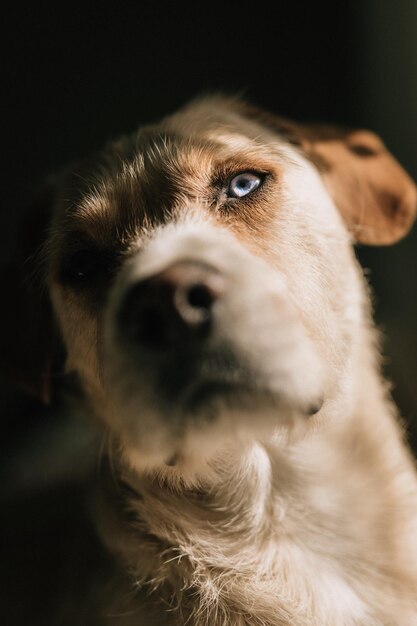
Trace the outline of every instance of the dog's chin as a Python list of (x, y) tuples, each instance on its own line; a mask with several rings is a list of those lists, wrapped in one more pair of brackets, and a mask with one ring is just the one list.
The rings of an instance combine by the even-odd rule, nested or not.
[(191, 458), (193, 467), (203, 467), (226, 449), (241, 448), (245, 442), (268, 439), (277, 431), (292, 433), (305, 430), (309, 417), (320, 409), (325, 388), (322, 362), (307, 340), (303, 342), (291, 341), (288, 349), (277, 358), (266, 349), (260, 354), (255, 350), (245, 351), (231, 342), (223, 341), (221, 347), (213, 346), (203, 352), (184, 349), (180, 354), (151, 355), (121, 348), (117, 342), (105, 369), (106, 391), (111, 397), (112, 412), (108, 416), (109, 426), (118, 433), (127, 459), (139, 471), (171, 467), (182, 468)]
[[(304, 433), (310, 415), (321, 408), (321, 400), (306, 404), (300, 404), (269, 389), (255, 386), (248, 382), (219, 379), (197, 380), (185, 390), (170, 409), (160, 397), (157, 406), (145, 408), (137, 399), (137, 410), (136, 427), (132, 428), (132, 415), (126, 416), (126, 424), (130, 424), (129, 430), (122, 429), (121, 437), (123, 457), (136, 472), (155, 472), (160, 474), (185, 477), (207, 475), (216, 460), (236, 450), (243, 451), (250, 442), (263, 439), (292, 437), (296, 433)], [(147, 416), (147, 420), (140, 420), (143, 415)]]

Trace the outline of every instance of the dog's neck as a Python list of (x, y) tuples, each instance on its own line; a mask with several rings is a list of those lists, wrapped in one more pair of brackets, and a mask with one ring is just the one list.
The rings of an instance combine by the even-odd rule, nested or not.
[[(364, 369), (354, 410), (350, 415), (322, 418), (299, 440), (285, 445), (274, 439), (253, 442), (241, 450), (230, 448), (213, 461), (214, 470), (208, 481), (185, 487), (177, 480), (181, 467), (168, 468), (164, 476), (140, 476), (122, 466), (116, 473), (119, 477), (113, 517), (108, 509), (101, 518), (103, 535), (111, 550), (119, 555), (138, 587), (155, 589), (158, 597), (173, 608), (178, 605), (183, 615), (204, 615), (203, 623), (218, 623), (213, 615), (228, 615), (227, 624), (288, 624), (296, 608), (300, 625), (309, 624), (314, 610), (318, 624), (352, 624), (367, 611), (362, 598), (361, 585), (372, 588), (370, 592), (385, 595), (389, 608), (394, 588), (390, 577), (383, 581), (377, 571), (391, 556), (389, 546), (396, 542), (395, 533), (404, 531), (411, 508), (409, 493), (412, 486), (411, 464), (402, 442), (400, 430), (392, 416), (392, 408), (374, 366), (368, 364)], [(381, 554), (379, 537), (375, 536), (375, 527), (386, 533), (386, 554)], [(397, 572), (403, 568), (396, 547)], [(407, 545), (402, 558), (409, 558)], [(234, 617), (248, 614), (251, 619)]]

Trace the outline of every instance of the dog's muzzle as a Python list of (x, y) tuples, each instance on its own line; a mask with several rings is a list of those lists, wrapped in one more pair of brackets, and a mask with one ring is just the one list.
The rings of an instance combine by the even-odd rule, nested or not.
[(263, 260), (253, 255), (229, 235), (210, 227), (167, 228), (157, 232), (144, 248), (134, 252), (121, 271), (110, 294), (104, 325), (103, 383), (112, 405), (111, 424), (143, 454), (165, 458), (180, 449), (183, 441), (207, 430), (232, 437), (239, 432), (258, 432), (292, 420), (296, 414), (305, 417), (319, 408), (323, 394), (323, 370), (321, 360), (292, 302), (283, 276)]

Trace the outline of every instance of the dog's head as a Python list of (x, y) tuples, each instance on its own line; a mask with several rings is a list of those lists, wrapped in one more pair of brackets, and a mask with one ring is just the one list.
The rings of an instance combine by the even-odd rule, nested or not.
[(18, 333), (36, 335), (20, 372), (47, 396), (50, 343), (43, 328), (53, 326), (47, 312), (49, 300), (67, 353), (66, 370), (76, 372), (94, 411), (109, 427), (127, 458), (136, 467), (154, 468), (176, 459), (192, 458), (202, 462), (223, 445), (276, 431), (286, 432), (289, 426), (309, 421), (309, 415), (344, 402), (355, 402), (356, 369), (366, 331), (365, 299), (350, 243), (389, 244), (406, 234), (414, 218), (417, 190), (408, 176), (373, 133), (297, 124), (266, 114), (237, 100), (215, 97), (198, 100), (160, 123), (110, 145), (100, 154), (62, 174), (48, 199), (51, 210), (38, 255), (46, 291), (36, 304), (27, 305)]

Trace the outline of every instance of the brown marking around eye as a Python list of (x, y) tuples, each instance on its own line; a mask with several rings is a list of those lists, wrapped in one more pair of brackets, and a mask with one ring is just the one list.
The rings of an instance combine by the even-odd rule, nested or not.
[(219, 207), (214, 216), (215, 220), (221, 227), (229, 229), (245, 247), (265, 259), (268, 255), (270, 234), (275, 231), (275, 224), (281, 201), (281, 190), (278, 177), (272, 174), (254, 193), (242, 198), (233, 199), (229, 202), (225, 202), (223, 207)]

